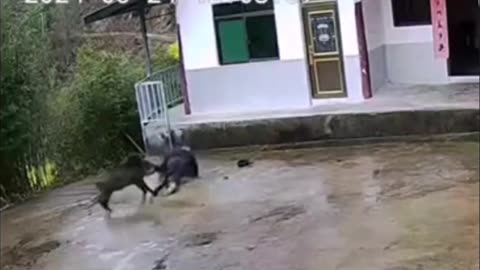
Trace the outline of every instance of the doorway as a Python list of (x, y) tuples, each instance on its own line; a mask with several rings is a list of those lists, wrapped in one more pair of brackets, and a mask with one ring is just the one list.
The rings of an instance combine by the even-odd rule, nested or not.
[(480, 56), (479, 52), (480, 48), (480, 4), (478, 0), (447, 0), (447, 9), (450, 53), (449, 62), (449, 76), (478, 76), (480, 73)]
[(309, 72), (313, 98), (323, 98), (346, 97), (347, 95), (344, 78), (344, 68), (342, 48), (341, 49), (340, 29), (338, 17), (338, 11), (336, 2), (324, 2), (320, 3), (305, 3), (303, 6), (303, 17), (306, 48), (309, 67)]

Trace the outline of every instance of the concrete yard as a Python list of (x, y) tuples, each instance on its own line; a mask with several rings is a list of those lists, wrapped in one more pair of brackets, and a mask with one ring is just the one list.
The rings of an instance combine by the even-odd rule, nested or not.
[[(427, 143), (403, 143), (273, 151), (259, 153), (252, 167), (236, 168), (236, 159), (257, 155), (251, 151), (233, 150), (202, 153), (200, 158), (201, 178), (187, 184), (175, 195), (168, 197), (157, 197), (152, 204), (140, 205), (141, 193), (133, 187), (114, 195), (112, 206), (114, 213), (108, 220), (99, 206), (94, 206), (92, 215), (78, 205), (92, 196), (94, 190), (90, 181), (80, 182), (51, 192), (31, 201), (8, 210), (1, 215), (1, 256), (2, 269), (67, 270), (203, 270), (319, 270), (479, 270), (479, 142), (431, 142)], [(152, 176), (148, 180), (152, 186), (157, 180)]]

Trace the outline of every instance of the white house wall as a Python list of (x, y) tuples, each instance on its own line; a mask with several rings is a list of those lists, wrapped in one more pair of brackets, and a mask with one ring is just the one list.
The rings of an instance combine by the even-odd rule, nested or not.
[(177, 20), (180, 25), (180, 33), (182, 41), (182, 51), (184, 58), (185, 70), (191, 70), (216, 67), (219, 66), (217, 53), (213, 19), (212, 20), (213, 13), (211, 5), (201, 0), (182, 0), (176, 2), (176, 14)]
[(378, 88), (386, 82), (399, 83), (426, 84), (431, 84), (446, 83), (448, 80), (448, 76), (446, 60), (434, 58), (433, 33), (432, 25), (420, 26), (398, 27), (394, 27), (391, 0), (363, 0), (366, 32), (373, 88)]
[(301, 15), (298, 3), (275, 5), (277, 31), (280, 60), (223, 66), (219, 65), (212, 12), (212, 4), (221, 1), (184, 0), (177, 2), (177, 17), (179, 22), (185, 60), (186, 76), (190, 103), (192, 114), (209, 113), (224, 113), (258, 111), (297, 108), (308, 108), (311, 104), (311, 97), (308, 83), (307, 68), (304, 55), (303, 40), (301, 29)]
[(442, 59), (435, 59), (434, 55), (433, 36), (433, 27), (430, 25), (424, 26), (402, 27), (394, 27), (391, 0), (383, 1), (385, 28), (385, 38), (388, 75), (390, 80), (395, 83), (429, 83), (434, 84), (447, 82), (448, 78), (448, 74), (446, 60)]
[[(211, 113), (224, 113), (304, 108), (310, 107), (312, 102), (305, 51), (301, 5), (299, 1), (285, 0), (276, 0), (274, 7), (280, 59), (275, 61), (271, 61), (223, 66), (219, 65), (212, 10), (212, 3), (222, 2), (218, 0), (179, 0), (177, 4), (177, 19), (180, 26), (188, 92), (192, 114)], [(354, 11), (354, 0), (338, 0), (342, 36), (347, 89), (350, 100), (363, 100), (361, 88), (361, 77)]]

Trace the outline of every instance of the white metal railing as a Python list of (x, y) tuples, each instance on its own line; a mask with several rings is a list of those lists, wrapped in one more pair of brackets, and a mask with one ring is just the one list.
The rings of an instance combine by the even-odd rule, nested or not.
[[(161, 132), (170, 137), (171, 135), (171, 124), (169, 114), (169, 109), (183, 102), (183, 98), (181, 86), (181, 73), (179, 64), (171, 67), (158, 71), (149, 76), (135, 85), (135, 90), (142, 131), (143, 138), (146, 148), (148, 144), (148, 140), (146, 132), (147, 125), (151, 123), (155, 122), (157, 130), (164, 130)], [(172, 137), (169, 143), (171, 147)]]
[(137, 83), (135, 87), (138, 110), (140, 118), (140, 121), (143, 126), (151, 122), (164, 122), (165, 124), (169, 124), (168, 114), (166, 113), (168, 109), (167, 103), (167, 99), (165, 94), (163, 82), (159, 81), (149, 81)]
[[(164, 130), (161, 132), (169, 136), (171, 135), (171, 125), (168, 111), (167, 98), (166, 98), (164, 85), (162, 81), (148, 81), (138, 83), (135, 85), (138, 110), (141, 124), (143, 141), (147, 151), (149, 146), (149, 139), (146, 132), (147, 125), (153, 122), (156, 122), (158, 128)], [(172, 147), (171, 143), (172, 139), (170, 137), (169, 146)]]
[(163, 83), (168, 107), (170, 108), (183, 102), (182, 88), (181, 81), (181, 69), (180, 65), (175, 65), (170, 67), (157, 71), (153, 73), (140, 82), (159, 81)]

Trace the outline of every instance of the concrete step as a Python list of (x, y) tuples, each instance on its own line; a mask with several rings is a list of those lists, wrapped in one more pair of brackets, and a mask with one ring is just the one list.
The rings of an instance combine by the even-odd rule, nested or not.
[(418, 135), (427, 136), (439, 134), (480, 132), (479, 124), (480, 116), (478, 109), (446, 109), (444, 110), (428, 110), (402, 111), (382, 113), (366, 113), (326, 114), (297, 117), (289, 117), (276, 119), (213, 123), (192, 124), (180, 130), (183, 135), (187, 144), (194, 149), (206, 149), (258, 145), (274, 145), (298, 143), (312, 141), (339, 141), (347, 139), (378, 138), (398, 136), (407, 136)]

